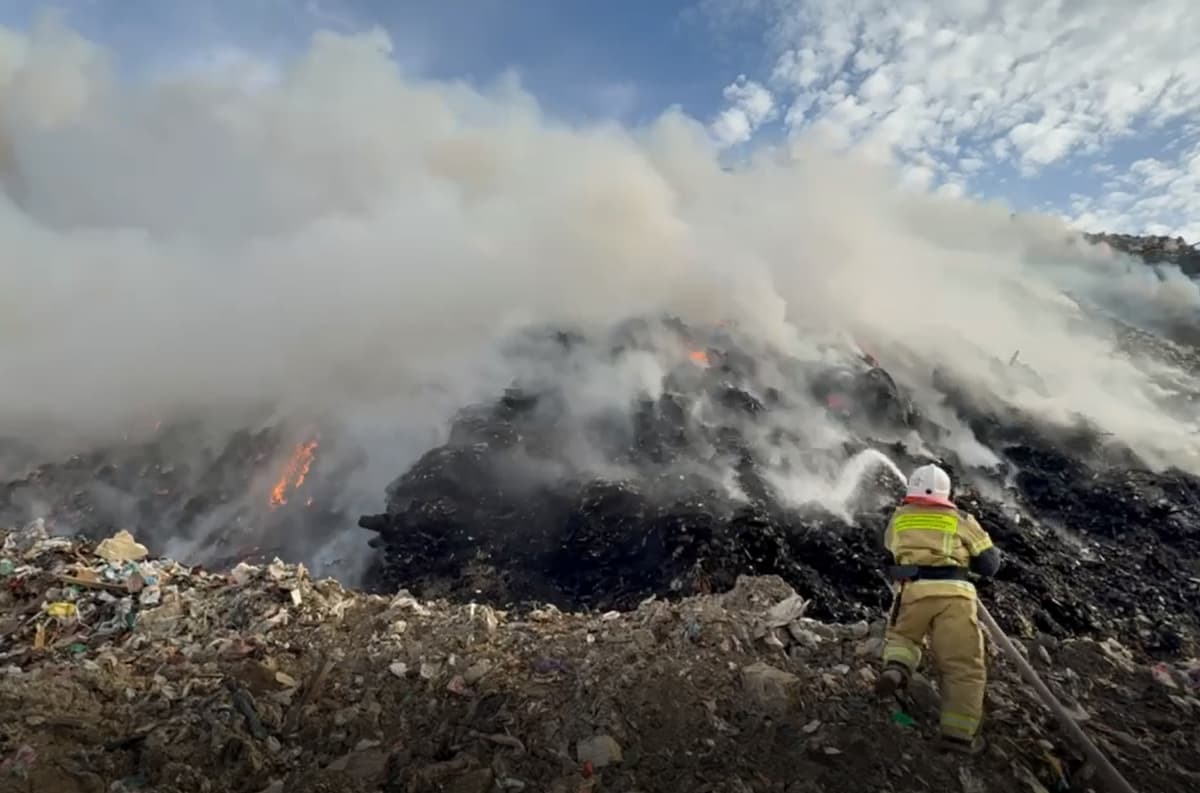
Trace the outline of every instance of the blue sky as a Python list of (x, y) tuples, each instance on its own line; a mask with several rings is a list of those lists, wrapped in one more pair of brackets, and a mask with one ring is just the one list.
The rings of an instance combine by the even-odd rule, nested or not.
[[(213, 47), (228, 46), (277, 58), (300, 51), (314, 30), (324, 28), (351, 32), (378, 25), (393, 39), (397, 59), (406, 68), (425, 76), (486, 82), (511, 69), (518, 70), (528, 89), (551, 110), (569, 117), (618, 116), (636, 121), (652, 117), (673, 103), (702, 118), (719, 110), (722, 87), (741, 69), (764, 66), (759, 46), (741, 50), (719, 45), (691, 0), (578, 2), (547, 0), (330, 0), (319, 3), (291, 0), (200, 0), (190, 4), (156, 0), (59, 0), (69, 24), (92, 39), (111, 45), (134, 72), (161, 67)], [(26, 26), (46, 4), (40, 0), (7, 0), (0, 8), (0, 22)]]
[[(391, 35), (398, 63), (418, 75), (486, 83), (512, 68), (549, 111), (572, 120), (616, 118), (631, 124), (646, 121), (673, 104), (712, 126), (714, 137), (733, 155), (785, 136), (814, 136), (892, 158), (911, 187), (1004, 201), (1017, 208), (1055, 212), (1087, 228), (1181, 234), (1200, 239), (1200, 58), (1188, 32), (1200, 30), (1200, 5), (1191, 0), (1094, 0), (1005, 0), (654, 0), (192, 0), (59, 0), (71, 27), (114, 50), (130, 76), (170, 69), (217, 51), (240, 51), (279, 61), (300, 52), (318, 27), (350, 32), (379, 25)], [(23, 29), (45, 2), (8, 0), (0, 6), (0, 24)]]

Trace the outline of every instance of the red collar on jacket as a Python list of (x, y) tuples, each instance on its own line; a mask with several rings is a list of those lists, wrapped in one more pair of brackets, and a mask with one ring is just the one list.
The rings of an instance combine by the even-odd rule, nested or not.
[(925, 496), (908, 496), (903, 499), (902, 504), (915, 504), (923, 506), (936, 506), (957, 509), (956, 504), (948, 498), (933, 496)]

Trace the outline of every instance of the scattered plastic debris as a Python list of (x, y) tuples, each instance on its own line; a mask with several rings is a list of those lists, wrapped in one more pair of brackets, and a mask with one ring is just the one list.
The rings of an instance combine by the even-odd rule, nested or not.
[[(879, 664), (861, 648), (883, 636), (883, 620), (839, 625), (813, 620), (780, 578), (739, 578), (730, 592), (676, 600), (648, 599), (633, 611), (602, 614), (543, 609), (538, 617), (488, 607), (350, 592), (333, 580), (312, 580), (303, 565), (241, 565), (235, 578), (152, 557), (116, 564), (75, 543), (30, 544), (10, 531), (3, 544), (28, 546), (16, 570), (23, 587), (0, 587), (0, 709), (14, 717), (0, 723), (0, 768), (34, 782), (58, 767), (38, 760), (77, 752), (81, 729), (114, 765), (109, 791), (280, 790), (343, 789), (346, 778), (366, 789), (480, 791), (677, 790), (681, 772), (717, 780), (716, 791), (777, 790), (803, 777), (824, 789), (887, 789), (890, 769), (928, 748), (912, 717), (874, 699), (863, 673)], [(1117, 762), (1160, 793), (1184, 793), (1194, 781), (1177, 772), (1200, 704), (1189, 692), (1193, 662), (1148, 664), (1118, 642), (1058, 641), (1047, 679), (1092, 715), (1089, 721)], [(1074, 778), (1068, 752), (1046, 749), (1058, 731), (1013, 671), (996, 661), (989, 670), (988, 729), (1004, 737), (1015, 762), (1040, 770), (1053, 790), (1051, 758), (1061, 758), (1062, 778)], [(986, 753), (969, 782), (991, 793), (1011, 791), (1010, 761)], [(920, 769), (929, 790), (952, 790), (964, 783), (952, 765), (931, 764)], [(1124, 692), (1168, 675), (1178, 688), (1155, 684), (1160, 700), (1129, 699)], [(84, 782), (49, 776), (42, 789), (85, 793)], [(1175, 712), (1178, 736), (1164, 733), (1163, 707)], [(1130, 737), (1116, 739), (1111, 724)]]
[(101, 541), (97, 546), (95, 551), (98, 556), (111, 562), (138, 561), (145, 558), (149, 552), (145, 546), (137, 542), (131, 533), (125, 530), (121, 530), (114, 535)]

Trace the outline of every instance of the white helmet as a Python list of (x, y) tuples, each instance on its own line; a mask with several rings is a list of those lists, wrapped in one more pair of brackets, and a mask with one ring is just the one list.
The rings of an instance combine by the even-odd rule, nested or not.
[(919, 467), (913, 471), (908, 480), (907, 493), (908, 497), (930, 497), (948, 499), (950, 494), (952, 483), (949, 475), (941, 468), (935, 465), (930, 464)]

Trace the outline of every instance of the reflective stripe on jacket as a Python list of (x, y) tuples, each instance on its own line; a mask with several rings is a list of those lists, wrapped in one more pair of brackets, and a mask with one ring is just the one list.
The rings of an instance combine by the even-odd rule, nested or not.
[[(892, 553), (897, 565), (970, 567), (971, 558), (992, 547), (993, 543), (990, 537), (973, 516), (958, 509), (951, 503), (939, 504), (918, 502), (901, 504), (893, 513), (884, 536), (885, 547)], [(975, 597), (975, 588), (971, 582), (954, 580), (918, 580), (905, 586), (905, 600), (928, 596), (956, 596)]]

